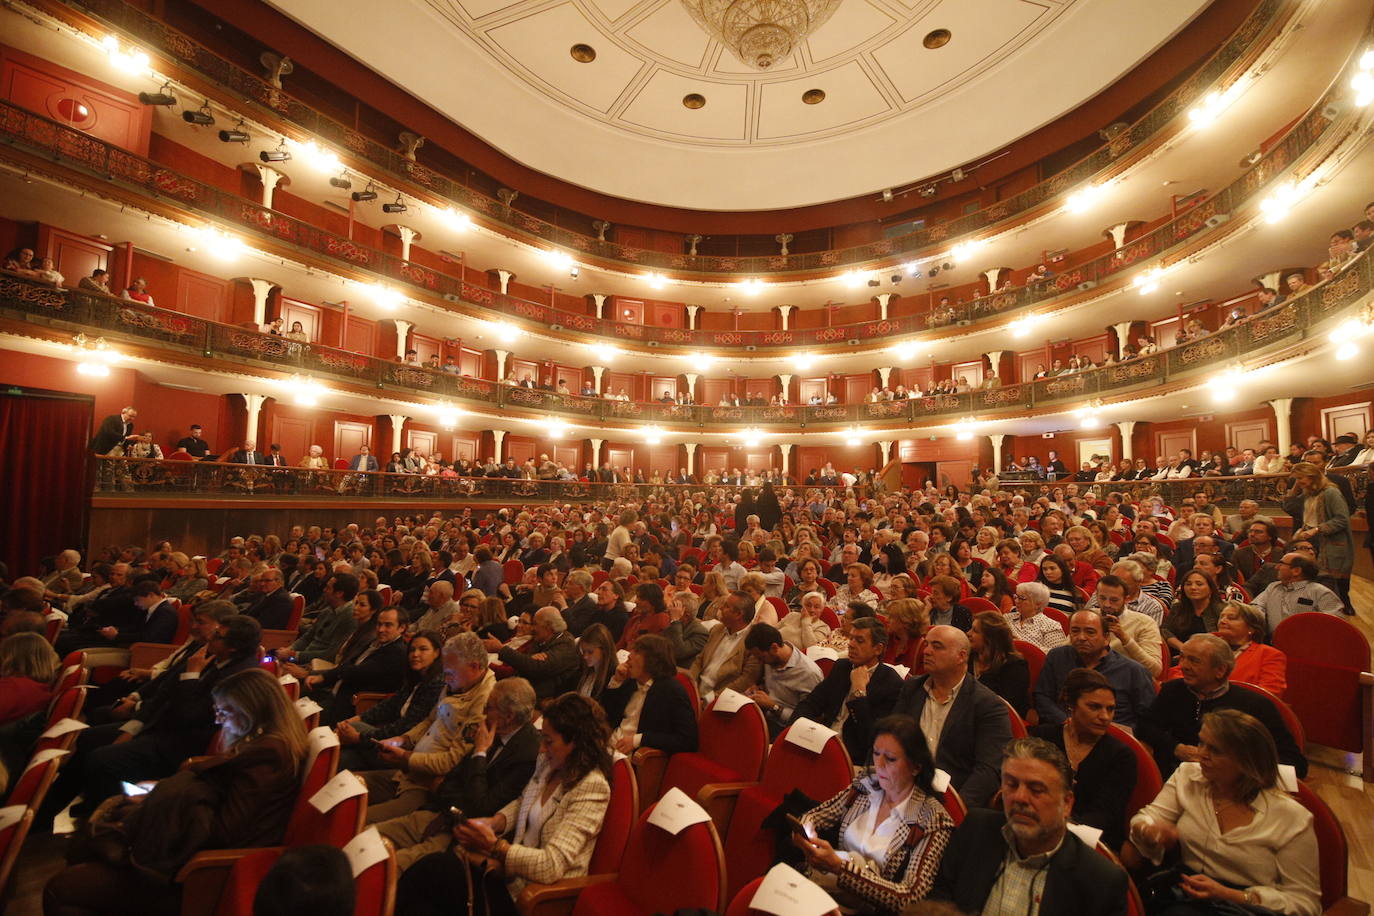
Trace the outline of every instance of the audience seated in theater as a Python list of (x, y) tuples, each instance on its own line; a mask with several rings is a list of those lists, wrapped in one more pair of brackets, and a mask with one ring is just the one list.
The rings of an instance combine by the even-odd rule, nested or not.
[(794, 832), (792, 841), (805, 854), (807, 873), (833, 891), (836, 901), (853, 912), (897, 913), (928, 895), (955, 826), (932, 784), (934, 764), (918, 722), (906, 715), (889, 715), (875, 722), (868, 759), (873, 769), (857, 777), (850, 786), (801, 817), (802, 831)]
[(445, 684), (442, 657), (443, 639), (437, 631), (421, 630), (411, 638), (406, 649), (406, 666), (399, 686), (395, 691), (360, 715), (354, 715), (339, 722), (336, 731), (343, 749), (339, 769), (358, 771), (384, 768), (384, 764), (373, 743), (395, 737), (408, 731), (428, 716), (443, 695)]
[(690, 668), (689, 675), (696, 684), (703, 705), (712, 701), (718, 691), (727, 687), (741, 692), (758, 683), (762, 674), (760, 662), (745, 650), (744, 640), (753, 621), (754, 603), (746, 593), (732, 590), (724, 600), (719, 618), (721, 625), (712, 629), (706, 644)]
[(1162, 620), (1163, 609), (1157, 600), (1140, 590), (1138, 582), (1144, 571), (1139, 565), (1128, 559), (1113, 565), (1111, 574), (1099, 580), (1085, 609), (1100, 611), (1110, 634), (1109, 643), (1113, 651), (1140, 664), (1154, 677), (1162, 672), (1162, 637), (1155, 614)]
[(798, 704), (821, 682), (823, 675), (816, 662), (806, 656), (804, 652), (784, 639), (776, 627), (765, 623), (754, 623), (745, 639), (746, 651), (760, 663), (763, 675), (759, 684), (746, 689), (745, 694), (762, 708), (771, 737), (776, 737), (791, 720)]
[(1060, 699), (1067, 716), (1062, 725), (1035, 725), (1028, 730), (1032, 736), (1044, 739), (1064, 752), (1074, 772), (1072, 821), (1103, 830), (1103, 841), (1111, 850), (1119, 849), (1125, 838), (1127, 805), (1136, 784), (1136, 771), (1133, 753), (1124, 743), (1108, 733), (1116, 708), (1115, 693), (1103, 674), (1089, 669), (1073, 669), (1065, 680)]
[(1073, 770), (1062, 751), (1040, 738), (1024, 738), (1010, 742), (1000, 754), (1001, 811), (972, 808), (951, 837), (930, 895), (933, 899), (953, 901), (963, 913), (991, 912), (986, 904), (994, 900), (997, 913), (1074, 914), (1078, 916), (1125, 916), (1128, 877), (1121, 868), (1086, 845), (1066, 827), (1075, 802)]
[(358, 628), (350, 638), (336, 665), (305, 677), (303, 687), (315, 701), (323, 707), (322, 724), (331, 726), (354, 715), (354, 695), (361, 692), (390, 693), (399, 687), (404, 676), (407, 651), (403, 637), (405, 630), (405, 611), (397, 607), (381, 608), (380, 593), (367, 589), (355, 599), (355, 609), (368, 596), (369, 603), (374, 597), (378, 606), (368, 623)]
[(484, 718), (475, 725), (472, 752), (444, 777), (419, 810), (377, 824), (378, 830), (396, 849), (398, 867), (402, 872), (429, 854), (449, 850), (453, 842), (453, 829), (461, 820), (451, 812), (456, 808), (463, 818), (489, 818), (520, 796), (533, 773), (540, 750), (540, 733), (531, 723), (537, 708), (534, 689), (524, 678), (512, 677), (496, 682), (485, 705)]
[(972, 627), (972, 614), (967, 607), (958, 602), (963, 592), (959, 582), (955, 577), (946, 575), (936, 575), (926, 584), (930, 591), (929, 600), (929, 625), (949, 625), (966, 632)]
[(28, 751), (46, 725), (45, 713), (53, 695), (53, 684), (60, 670), (60, 660), (42, 633), (16, 632), (0, 641), (0, 765), (13, 772), (22, 772)]
[(903, 682), (901, 676), (890, 666), (881, 662), (888, 636), (882, 623), (874, 617), (853, 620), (850, 626), (846, 657), (836, 660), (830, 672), (798, 705), (793, 720), (806, 718), (838, 731), (854, 762), (866, 760), (871, 753), (872, 725), (892, 711)]
[(119, 633), (140, 630), (146, 614), (135, 604), (129, 563), (115, 563), (110, 570), (109, 581), (110, 587), (97, 597), (73, 607), (66, 627), (59, 636), (55, 648), (60, 656), (86, 648), (112, 646)]
[(350, 572), (336, 572), (327, 579), (321, 594), (324, 608), (308, 629), (303, 628), (301, 634), (291, 645), (285, 660), (307, 667), (316, 659), (333, 663), (344, 644), (359, 625), (370, 618), (373, 610), (369, 605), (365, 611), (355, 609), (354, 602), (360, 588), (358, 578)]
[[(1067, 644), (1068, 638), (1059, 622), (1048, 617), (1043, 613), (1050, 601), (1051, 588), (1043, 582), (1036, 581), (1017, 584), (1014, 604), (1015, 610), (1006, 618), (1014, 639), (1031, 643), (1045, 652)], [(1056, 557), (1045, 560), (1062, 572), (1063, 567)]]
[(1191, 637), (1185, 644), (1179, 662), (1180, 678), (1163, 683), (1158, 696), (1142, 716), (1139, 728), (1140, 738), (1152, 748), (1161, 772), (1167, 776), (1181, 763), (1199, 761), (1199, 732), (1204, 714), (1214, 710), (1235, 709), (1251, 715), (1267, 728), (1277, 749), (1280, 762), (1294, 766), (1300, 777), (1306, 777), (1307, 761), (1272, 701), (1258, 693), (1229, 683), (1234, 664), (1234, 653), (1223, 639), (1211, 634)]
[(831, 628), (821, 617), (825, 607), (825, 596), (816, 590), (803, 595), (798, 610), (792, 611), (782, 618), (778, 625), (778, 629), (786, 640), (804, 651), (813, 646), (825, 645), (830, 636)]
[[(1286, 673), (1287, 658), (1284, 652), (1264, 643), (1268, 636), (1267, 623), (1262, 612), (1254, 605), (1236, 601), (1227, 601), (1221, 610), (1215, 634), (1225, 640), (1232, 650), (1235, 664), (1229, 679), (1262, 687), (1282, 699), (1287, 688)], [(1176, 665), (1166, 674), (1166, 681), (1181, 677), (1181, 669)]]
[(1270, 633), (1285, 619), (1299, 613), (1316, 612), (1339, 614), (1344, 610), (1340, 596), (1326, 586), (1318, 582), (1319, 568), (1310, 557), (1294, 551), (1284, 555), (1277, 563), (1277, 579), (1254, 597), (1254, 604), (1264, 612)]
[(508, 666), (518, 675), (528, 680), (533, 685), (539, 702), (549, 701), (576, 686), (580, 663), (576, 641), (567, 630), (565, 621), (558, 609), (550, 605), (538, 609), (533, 615), (533, 633), (529, 644), (518, 649), (502, 646), (493, 637), (483, 641), (490, 653), (494, 643), (500, 663)]
[(1110, 645), (1107, 627), (1101, 611), (1084, 609), (1075, 613), (1070, 620), (1069, 645), (1051, 650), (1047, 655), (1034, 689), (1035, 705), (1041, 724), (1061, 725), (1067, 714), (1058, 700), (1068, 673), (1075, 668), (1087, 668), (1099, 671), (1112, 684), (1117, 700), (1116, 721), (1124, 727), (1133, 728), (1141, 715), (1155, 698), (1153, 677), (1142, 665), (1113, 650)]
[(282, 570), (272, 567), (267, 567), (255, 577), (253, 594), (247, 601), (242, 612), (258, 620), (264, 629), (285, 629), (290, 619), (293, 601), (291, 594), (284, 587), (284, 580)]
[[(1293, 540), (1312, 539), (1317, 549), (1316, 562), (1321, 582), (1337, 594), (1342, 603), (1342, 612), (1349, 615), (1354, 613), (1349, 596), (1350, 581), (1354, 560), (1354, 549), (1349, 514), (1355, 504), (1348, 481), (1341, 477), (1328, 478), (1320, 466), (1310, 463), (1305, 456), (1304, 461), (1293, 466), (1294, 489), (1282, 506), (1294, 518)], [(1345, 483), (1345, 492), (1337, 486), (1337, 482)]]
[(221, 721), (211, 694), (232, 675), (256, 666), (262, 630), (254, 618), (234, 614), (219, 622), (207, 643), (149, 684), (138, 710), (126, 721), (88, 728), (80, 732), (73, 757), (65, 764), (47, 799), (44, 810), (49, 817), (62, 809), (79, 794), (83, 801), (71, 810), (74, 817), (86, 818), (106, 799), (120, 794), (122, 783), (161, 779), (175, 773), (187, 759), (207, 751)]
[(629, 659), (617, 667), (614, 676), (602, 694), (602, 704), (612, 729), (610, 740), (612, 749), (628, 755), (640, 747), (652, 748), (669, 754), (698, 749), (698, 735), (696, 717), (684, 687), (677, 681), (671, 643), (663, 636), (647, 634), (638, 639), (629, 652)]
[(668, 598), (669, 626), (661, 633), (673, 644), (675, 662), (679, 668), (689, 668), (702, 650), (709, 638), (709, 631), (698, 618), (699, 598), (688, 589), (679, 589)]
[(1273, 912), (1298, 916), (1317, 916), (1322, 912), (1317, 840), (1310, 811), (1279, 788), (1277, 768), (1281, 758), (1264, 723), (1237, 709), (1218, 709), (1202, 715), (1195, 760), (1180, 764), (1155, 800), (1131, 818), (1130, 843), (1123, 851), (1128, 865), (1161, 864), (1169, 853), (1176, 853), (1182, 862), (1177, 881), (1162, 882), (1155, 911), (1185, 913), (1216, 912), (1213, 904), (1227, 903), (1248, 908), (1246, 912)]
[(925, 675), (906, 681), (894, 706), (894, 712), (909, 715), (919, 723), (937, 766), (950, 774), (952, 784), (970, 807), (985, 805), (997, 789), (997, 757), (1011, 734), (1007, 709), (1000, 697), (969, 675), (969, 640), (963, 631), (951, 626), (936, 626), (927, 631), (923, 656)]
[(578, 641), (580, 665), (575, 692), (601, 703), (602, 695), (615, 673), (618, 666), (615, 644), (610, 632), (603, 624), (592, 624), (586, 628)]
[(299, 716), (271, 674), (250, 666), (220, 680), (205, 696), (221, 726), (223, 753), (191, 760), (175, 776), (169, 771), (146, 796), (112, 799), (103, 814), (106, 822), (121, 825), (105, 839), (119, 839), (121, 848), (73, 864), (50, 880), (44, 891), (44, 913), (128, 913), (130, 900), (136, 900), (139, 911), (151, 914), (178, 913), (180, 889), (172, 880), (182, 865), (201, 849), (267, 846), (281, 842), (298, 793), (308, 742)]
[(968, 634), (970, 645), (970, 670), (979, 681), (1005, 700), (1024, 718), (1028, 710), (1030, 693), (1028, 662), (1014, 649), (1012, 631), (1003, 613), (984, 611), (975, 615), (973, 625)]
[(467, 852), (499, 864), (504, 883), (484, 878), (485, 864), (473, 866), (468, 857), (444, 852), (428, 855), (407, 869), (397, 889), (396, 912), (414, 916), (450, 916), (456, 901), (468, 900), (470, 889), (482, 885), (481, 897), (491, 913), (515, 913), (514, 900), (528, 883), (545, 884), (585, 874), (609, 803), (611, 758), (607, 750), (608, 727), (598, 705), (576, 694), (565, 694), (543, 711), (543, 744), (533, 776), (519, 797), (490, 817), (472, 818), (454, 829), (455, 842)]
[(1210, 573), (1199, 569), (1193, 569), (1182, 577), (1178, 594), (1165, 617), (1161, 632), (1170, 647), (1171, 655), (1176, 659), (1184, 643), (1193, 635), (1216, 632), (1224, 598), (1216, 580)]
[(489, 667), (487, 651), (474, 633), (460, 633), (447, 641), (443, 648), (443, 664), (448, 693), (426, 718), (404, 733), (380, 743), (376, 749), (387, 768), (362, 772), (369, 791), (368, 822), (375, 823), (413, 812), (421, 806), (434, 779), (446, 775), (471, 752), (476, 723), (481, 720), (496, 679)]
[(668, 625), (670, 620), (661, 586), (654, 582), (641, 582), (633, 587), (633, 601), (630, 614), (618, 640), (618, 648), (629, 648), (640, 635), (655, 634), (661, 633)]

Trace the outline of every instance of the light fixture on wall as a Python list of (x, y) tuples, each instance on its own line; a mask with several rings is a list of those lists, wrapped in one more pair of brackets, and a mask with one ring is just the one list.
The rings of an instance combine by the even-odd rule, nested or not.
[(211, 126), (215, 124), (215, 119), (210, 110), (208, 98), (199, 110), (187, 110), (182, 112), (182, 119), (187, 123), (200, 126)]
[(107, 35), (102, 41), (102, 45), (105, 49), (112, 64), (117, 68), (125, 72), (134, 73), (145, 71), (150, 67), (150, 59), (147, 53), (137, 48), (122, 48), (117, 37), (113, 35)]
[(374, 189), (372, 182), (369, 182), (363, 191), (353, 191), (350, 196), (354, 202), (369, 202), (377, 199), (378, 194)]
[(320, 398), (327, 393), (326, 389), (317, 381), (307, 375), (295, 374), (288, 379), (288, 384), (293, 396), (293, 401), (297, 406), (308, 407), (314, 407), (318, 406)]
[(177, 104), (177, 97), (172, 93), (170, 82), (166, 82), (156, 93), (139, 92), (138, 98), (143, 105), (168, 107)]
[(642, 430), (646, 444), (653, 445), (661, 444), (663, 432), (659, 427), (654, 426), (646, 427)]
[(286, 142), (284, 137), (276, 148), (269, 150), (264, 150), (259, 153), (259, 157), (262, 162), (267, 163), (285, 162), (292, 160), (292, 154), (286, 147)]
[(453, 429), (456, 425), (461, 414), (461, 410), (449, 402), (443, 401), (438, 406), (437, 412), (439, 425), (445, 429)]
[(247, 144), (251, 139), (251, 134), (246, 130), (244, 119), (240, 118), (235, 127), (231, 129), (221, 130), (218, 133), (218, 137), (221, 142), (230, 143), (240, 143)]
[(1085, 430), (1097, 429), (1103, 426), (1104, 422), (1100, 414), (1105, 403), (1099, 398), (1094, 398), (1084, 406), (1074, 410), (1074, 416), (1079, 419), (1081, 428)]
[(973, 438), (976, 420), (971, 416), (960, 419), (954, 426), (956, 433), (956, 439), (960, 441), (969, 441)]
[(399, 192), (396, 201), (389, 203), (383, 203), (382, 208), (383, 212), (390, 214), (406, 213), (407, 206)]
[(89, 338), (83, 332), (73, 336), (73, 344), (79, 355), (77, 373), (92, 377), (107, 377), (110, 373), (110, 366), (121, 359), (122, 355), (110, 347), (103, 337)]
[(352, 182), (346, 171), (329, 179), (329, 183), (332, 187), (343, 190), (350, 190), (352, 187)]

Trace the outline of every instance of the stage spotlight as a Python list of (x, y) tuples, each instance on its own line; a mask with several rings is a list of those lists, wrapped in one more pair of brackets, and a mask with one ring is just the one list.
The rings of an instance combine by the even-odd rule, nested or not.
[(153, 106), (171, 106), (176, 104), (177, 100), (174, 94), (170, 90), (170, 83), (164, 83), (158, 92), (154, 93), (139, 92), (138, 97), (141, 104)]
[(330, 185), (336, 188), (344, 190), (348, 190), (352, 188), (352, 183), (346, 173), (329, 179)]
[(276, 149), (260, 151), (259, 156), (262, 162), (267, 163), (291, 161), (292, 155), (286, 148), (284, 138)]
[(383, 212), (390, 214), (402, 213), (406, 212), (407, 207), (399, 193), (396, 201), (382, 205)]
[(246, 131), (243, 119), (240, 119), (233, 129), (219, 131), (218, 136), (221, 141), (228, 143), (233, 142), (242, 143), (246, 143), (250, 141), (251, 135)]
[(351, 199), (355, 202), (362, 202), (371, 201), (377, 199), (378, 195), (373, 189), (373, 185), (369, 182), (368, 186), (362, 191), (356, 191), (351, 193)]
[(214, 124), (215, 120), (209, 109), (208, 99), (205, 104), (199, 109), (194, 111), (183, 111), (182, 116), (183, 120), (188, 123), (201, 126), (210, 126)]

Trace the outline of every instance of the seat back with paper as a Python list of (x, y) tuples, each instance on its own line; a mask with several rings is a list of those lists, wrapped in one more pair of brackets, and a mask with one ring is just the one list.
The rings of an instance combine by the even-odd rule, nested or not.
[(330, 728), (322, 726), (308, 732), (308, 751), (302, 779), (301, 794), (308, 799), (335, 776), (341, 752), (340, 743), (336, 733)]
[(585, 888), (578, 897), (572, 916), (647, 916), (697, 908), (718, 912), (724, 903), (725, 860), (717, 834), (709, 818), (684, 828), (676, 834), (671, 834), (649, 822), (657, 805), (653, 805), (640, 816), (631, 833), (619, 871), (614, 881)]
[[(773, 916), (761, 910), (752, 909), (749, 905), (764, 880), (763, 875), (754, 878), (730, 894), (732, 900), (724, 916)], [(732, 874), (734, 867), (733, 860), (731, 860), (731, 868)]]
[[(45, 731), (66, 719), (80, 720), (86, 696), (86, 689), (80, 685), (63, 691), (50, 708), (45, 725)], [(65, 734), (55, 737), (41, 737), (34, 748), (34, 754), (49, 748), (70, 748), (76, 741), (77, 731), (70, 731)]]
[(729, 867), (727, 878), (727, 896), (733, 897), (745, 883), (765, 873), (776, 860), (776, 831), (764, 827), (763, 823), (782, 802), (786, 795), (795, 790), (820, 803), (843, 791), (850, 783), (853, 771), (851, 759), (840, 737), (834, 734), (827, 739), (819, 755), (788, 740), (793, 726), (789, 726), (774, 742), (766, 762), (761, 782), (740, 792), (726, 834), (724, 846)]
[(29, 806), (14, 805), (0, 808), (0, 834), (0, 895), (4, 894), (7, 888), (9, 877), (13, 872), (14, 866), (35, 817), (35, 810)]
[(620, 757), (613, 761), (610, 799), (588, 868), (588, 874), (608, 874), (618, 870), (639, 810), (638, 785), (630, 758)]
[[(258, 886), (283, 854), (277, 847), (250, 851), (235, 860), (214, 912), (214, 916), (251, 916)], [(355, 892), (354, 916), (389, 916), (393, 912), (397, 871), (394, 852), (388, 851), (388, 855), (354, 876)]]
[[(349, 771), (345, 770), (338, 773), (315, 793), (299, 795), (285, 832), (283, 846), (293, 846), (320, 843), (341, 847), (360, 831), (365, 819), (367, 804), (367, 792), (360, 779)], [(357, 793), (333, 803), (326, 811), (322, 812), (311, 801), (327, 788), (335, 787), (344, 779), (357, 780), (359, 789)]]
[(699, 751), (674, 754), (669, 761), (660, 789), (660, 796), (671, 788), (679, 788), (691, 798), (695, 798), (702, 787), (708, 783), (754, 781), (759, 780), (768, 747), (767, 725), (758, 704), (748, 701), (733, 713), (715, 711), (721, 700), (719, 696), (701, 714), (698, 720)]
[(6, 799), (6, 805), (23, 805), (34, 808), (39, 807), (56, 776), (59, 767), (70, 751), (63, 749), (49, 749), (36, 752), (27, 765), (25, 770), (16, 778), (11, 774), (12, 786)]

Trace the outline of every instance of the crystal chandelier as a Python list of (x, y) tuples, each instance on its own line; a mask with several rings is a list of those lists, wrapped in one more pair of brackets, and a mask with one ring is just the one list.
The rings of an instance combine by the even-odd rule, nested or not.
[(798, 44), (825, 22), (839, 5), (840, 0), (681, 0), (688, 11), (707, 32), (728, 47), (742, 63), (760, 70), (766, 70), (789, 55)]

